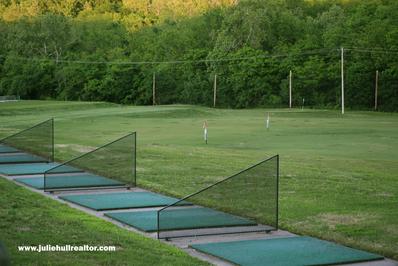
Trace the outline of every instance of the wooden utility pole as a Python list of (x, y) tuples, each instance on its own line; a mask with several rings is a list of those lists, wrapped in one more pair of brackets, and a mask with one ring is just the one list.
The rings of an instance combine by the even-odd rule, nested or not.
[(290, 69), (289, 78), (289, 107), (291, 110), (292, 106), (292, 72)]
[(378, 103), (378, 84), (379, 76), (379, 72), (377, 69), (376, 73), (375, 84), (375, 99), (374, 108), (376, 112), (378, 105), (377, 107)]
[(343, 115), (345, 111), (344, 108), (344, 49), (342, 46), (341, 51), (341, 111)]
[(153, 106), (156, 105), (156, 76), (154, 72), (153, 75)]
[(215, 109), (216, 105), (217, 89), (217, 74), (215, 74), (214, 79), (214, 86), (213, 91), (214, 89), (213, 96), (213, 106)]

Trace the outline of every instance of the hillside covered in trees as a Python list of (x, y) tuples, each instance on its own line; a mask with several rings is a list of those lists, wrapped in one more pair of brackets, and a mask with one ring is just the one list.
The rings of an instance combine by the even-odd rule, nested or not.
[(293, 106), (300, 106), (304, 98), (307, 106), (334, 108), (340, 105), (340, 47), (345, 47), (345, 68), (346, 106), (356, 109), (371, 109), (374, 104), (375, 74), (379, 70), (379, 111), (398, 111), (398, 1), (392, 0), (169, 0), (0, 0), (0, 95), (19, 95), (25, 99), (35, 99), (100, 100), (132, 104), (152, 104), (152, 81), (155, 74), (157, 92), (155, 101), (159, 104), (184, 103), (204, 105), (212, 105), (214, 77), (217, 73), (217, 106), (239, 108), (265, 106), (287, 106), (289, 101), (288, 88), (289, 70), (293, 72)]

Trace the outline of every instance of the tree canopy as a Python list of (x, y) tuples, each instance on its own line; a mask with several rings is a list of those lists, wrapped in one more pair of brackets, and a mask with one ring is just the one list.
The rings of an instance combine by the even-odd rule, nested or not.
[(340, 47), (346, 47), (346, 103), (349, 108), (370, 109), (374, 103), (375, 71), (379, 70), (379, 110), (398, 112), (398, 1), (394, 0), (240, 0), (54, 0), (50, 1), (32, 0), (0, 0), (0, 95), (15, 94), (27, 99), (100, 100), (133, 104), (152, 104), (152, 76), (156, 74), (157, 104), (182, 103), (212, 105), (214, 75), (217, 74), (217, 106), (236, 108), (264, 106), (288, 106), (288, 80), (289, 70), (293, 72), (293, 102), (295, 106), (302, 105), (303, 98), (308, 106), (336, 108), (340, 101)]

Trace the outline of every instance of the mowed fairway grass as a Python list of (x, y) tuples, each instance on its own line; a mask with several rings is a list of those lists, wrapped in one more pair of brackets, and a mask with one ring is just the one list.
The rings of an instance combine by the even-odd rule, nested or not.
[[(13, 103), (0, 103), (0, 137), (51, 117), (55, 117), (56, 155), (57, 160), (66, 160), (133, 131), (138, 131), (137, 183), (141, 186), (175, 196), (184, 196), (275, 154), (281, 155), (280, 206), (280, 223), (282, 228), (298, 233), (307, 234), (365, 250), (376, 252), (398, 260), (398, 115), (389, 113), (363, 112), (348, 111), (343, 117), (338, 111), (271, 109), (231, 110), (180, 105), (151, 107), (122, 106), (107, 103), (62, 102), (48, 101), (22, 101)], [(0, 239), (4, 239), (8, 245), (22, 244), (20, 234), (14, 234), (13, 220), (1, 218)], [(51, 219), (57, 219), (56, 215), (49, 217), (43, 215), (44, 209), (38, 206), (34, 210), (40, 217), (43, 226), (51, 226)], [(9, 196), (2, 197), (2, 206), (12, 206), (14, 189), (1, 191)], [(204, 144), (202, 124), (205, 119), (209, 125), (209, 145)], [(265, 118), (269, 111), (271, 119), (271, 129), (265, 129)], [(34, 242), (35, 234), (26, 230), (26, 242)], [(13, 210), (20, 214), (29, 211), (18, 205)], [(65, 241), (73, 242), (74, 238), (65, 236)], [(60, 219), (66, 214), (59, 208)], [(66, 222), (62, 230), (70, 230)], [(46, 241), (54, 243), (49, 234)], [(94, 222), (91, 230), (99, 229)], [(14, 256), (23, 256), (15, 251)], [(262, 203), (260, 198), (254, 205)], [(27, 219), (26, 227), (31, 228)], [(75, 214), (76, 222), (80, 216)], [(11, 215), (3, 212), (2, 216)], [(145, 256), (137, 259), (145, 260)]]

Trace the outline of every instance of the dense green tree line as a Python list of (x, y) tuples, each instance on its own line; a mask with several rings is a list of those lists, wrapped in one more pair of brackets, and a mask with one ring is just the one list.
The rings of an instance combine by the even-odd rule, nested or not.
[[(184, 103), (212, 105), (214, 75), (217, 74), (217, 102), (218, 106), (238, 108), (262, 106), (288, 106), (288, 72), (293, 71), (293, 105), (300, 106), (305, 99), (305, 105), (334, 108), (340, 104), (340, 47), (346, 47), (345, 57), (346, 103), (349, 108), (370, 109), (374, 103), (375, 71), (379, 70), (379, 110), (398, 111), (398, 0), (336, 0), (332, 1), (311, 0), (191, 0), (187, 1), (173, 0), (55, 0), (51, 1), (29, 0), (0, 0), (0, 95), (16, 94), (29, 99), (50, 98), (74, 100), (101, 100), (124, 103), (152, 104), (152, 76), (156, 74), (157, 104)], [(165, 63), (152, 63), (156, 62), (173, 61)]]

